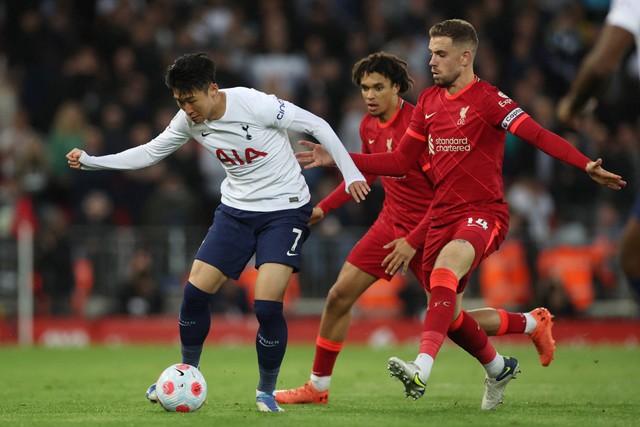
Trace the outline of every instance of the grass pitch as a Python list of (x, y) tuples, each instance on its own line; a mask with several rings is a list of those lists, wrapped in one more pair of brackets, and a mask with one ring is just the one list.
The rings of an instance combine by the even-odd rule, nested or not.
[[(558, 347), (555, 361), (547, 368), (541, 367), (533, 346), (499, 346), (500, 353), (518, 357), (523, 371), (508, 387), (504, 403), (495, 412), (480, 411), (484, 372), (477, 362), (461, 350), (446, 344), (438, 357), (425, 396), (417, 401), (405, 399), (402, 384), (389, 376), (386, 370), (386, 360), (393, 355), (409, 359), (415, 356), (416, 347), (376, 349), (346, 345), (336, 365), (328, 405), (285, 405), (285, 413), (259, 413), (254, 404), (257, 373), (255, 350), (252, 346), (226, 347), (206, 346), (202, 361), (202, 370), (208, 382), (209, 392), (207, 402), (200, 411), (192, 414), (168, 413), (145, 400), (144, 392), (164, 368), (179, 361), (179, 350), (176, 346), (156, 347), (93, 347), (82, 349), (58, 349), (5, 347), (0, 349), (0, 426), (208, 426), (248, 426), (252, 425), (285, 427), (348, 426), (526, 426), (640, 426), (640, 399), (637, 394), (640, 383), (640, 347)], [(314, 349), (310, 346), (289, 346), (280, 377), (278, 389), (299, 386), (308, 380)]]

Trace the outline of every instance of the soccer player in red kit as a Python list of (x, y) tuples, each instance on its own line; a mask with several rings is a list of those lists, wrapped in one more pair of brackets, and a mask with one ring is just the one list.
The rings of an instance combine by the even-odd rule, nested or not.
[[(424, 394), (434, 361), (446, 335), (476, 358), (486, 370), (485, 390), (481, 406), (482, 410), (493, 410), (502, 402), (506, 386), (521, 369), (516, 358), (501, 356), (489, 341), (486, 333), (471, 316), (461, 309), (462, 298), (469, 275), (481, 261), (498, 248), (504, 239), (508, 228), (509, 212), (503, 196), (502, 168), (506, 131), (510, 132), (554, 157), (583, 170), (594, 180), (613, 189), (620, 189), (627, 184), (620, 177), (603, 169), (601, 159), (592, 162), (564, 139), (544, 129), (506, 95), (474, 74), (473, 61), (478, 45), (477, 35), (472, 25), (463, 20), (451, 19), (434, 25), (429, 32), (430, 66), (435, 84), (420, 95), (409, 126), (397, 149), (390, 153), (367, 155), (351, 154), (361, 171), (382, 175), (403, 176), (417, 158), (427, 153), (434, 190), (434, 195), (428, 214), (430, 223), (425, 242), (423, 264), (425, 279), (430, 296), (418, 355), (414, 361), (406, 362), (396, 357), (389, 358), (388, 368), (392, 375), (403, 382), (406, 395), (417, 399)], [(315, 150), (296, 154), (301, 163), (308, 163), (306, 168), (333, 165), (328, 153)]]
[[(384, 205), (377, 220), (351, 251), (327, 297), (316, 342), (316, 351), (310, 381), (298, 388), (275, 391), (278, 403), (291, 404), (305, 403), (324, 404), (328, 402), (328, 391), (334, 366), (346, 338), (353, 305), (364, 292), (381, 277), (389, 281), (399, 268), (404, 273), (410, 268), (420, 283), (423, 283), (422, 256), (426, 227), (418, 227), (429, 207), (434, 192), (426, 172), (430, 166), (425, 153), (414, 161), (405, 175), (401, 177), (380, 176), (385, 195)], [(360, 87), (368, 112), (361, 121), (360, 132), (363, 153), (368, 154), (389, 152), (395, 149), (410, 123), (414, 107), (399, 96), (412, 88), (413, 80), (408, 74), (406, 61), (388, 53), (378, 52), (364, 57), (353, 66), (352, 81)], [(552, 361), (555, 347), (551, 332), (552, 323), (550, 313), (545, 308), (538, 308), (529, 313), (509, 313), (505, 311), (486, 308), (469, 312), (489, 335), (504, 333), (529, 333), (539, 352), (542, 364), (546, 366)], [(348, 201), (343, 182), (313, 209), (310, 224), (317, 222), (330, 212)], [(364, 174), (369, 185), (376, 179), (377, 175)]]

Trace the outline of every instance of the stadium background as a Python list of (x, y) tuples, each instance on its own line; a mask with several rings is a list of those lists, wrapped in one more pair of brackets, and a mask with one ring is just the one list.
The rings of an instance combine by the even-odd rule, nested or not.
[[(167, 65), (184, 52), (206, 51), (216, 60), (220, 87), (249, 86), (285, 98), (328, 120), (350, 151), (359, 151), (358, 125), (365, 111), (358, 89), (349, 81), (352, 63), (369, 53), (382, 49), (407, 59), (416, 86), (405, 98), (412, 102), (431, 81), (427, 65), (427, 30), (432, 24), (451, 17), (467, 18), (476, 28), (481, 39), (476, 64), (477, 74), (514, 98), (543, 126), (562, 135), (591, 158), (602, 157), (606, 168), (625, 177), (629, 188), (617, 193), (595, 185), (580, 171), (559, 163), (510, 135), (505, 154), (505, 191), (512, 210), (511, 235), (501, 250), (486, 261), (469, 288), (470, 303), (525, 311), (543, 303), (558, 316), (558, 331), (569, 339), (575, 331), (588, 326), (613, 340), (639, 340), (637, 310), (618, 265), (616, 244), (638, 184), (638, 115), (640, 104), (636, 62), (628, 60), (608, 85), (597, 108), (582, 120), (577, 131), (561, 128), (554, 121), (555, 102), (566, 92), (579, 63), (596, 38), (609, 4), (608, 0), (444, 1), (271, 0), (209, 1), (183, 0), (0, 1), (0, 342), (16, 342), (18, 299), (18, 239), (20, 224), (29, 224), (34, 231), (33, 281), (36, 342), (53, 345), (111, 341), (176, 339), (175, 319), (186, 274), (218, 201), (223, 169), (193, 141), (154, 167), (132, 172), (81, 172), (68, 169), (64, 155), (75, 146), (95, 155), (112, 153), (146, 142), (164, 129), (177, 109), (162, 79)], [(288, 290), (287, 305), (293, 338), (313, 340), (323, 300), (349, 250), (376, 217), (383, 197), (378, 188), (363, 204), (348, 203), (315, 226), (305, 249), (305, 265)], [(409, 276), (372, 288), (357, 305), (352, 336), (383, 343), (412, 338), (404, 332), (419, 319), (425, 298)], [(250, 310), (253, 269), (249, 267), (239, 282), (226, 284), (211, 308), (219, 318), (212, 329), (212, 339), (241, 340), (256, 333)], [(332, 190), (340, 178), (332, 170), (305, 171), (315, 202)], [(617, 338), (610, 334), (612, 329), (628, 331)], [(301, 135), (290, 135), (294, 145)]]

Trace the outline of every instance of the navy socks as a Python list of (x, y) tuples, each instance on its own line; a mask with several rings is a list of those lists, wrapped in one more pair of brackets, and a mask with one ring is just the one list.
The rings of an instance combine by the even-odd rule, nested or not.
[(265, 393), (272, 393), (275, 391), (276, 383), (282, 361), (286, 350), (288, 333), (286, 321), (283, 314), (283, 303), (274, 301), (262, 300), (254, 300), (254, 311), (259, 324), (256, 340), (256, 347), (260, 376), (260, 380), (257, 389)]
[(211, 316), (209, 307), (209, 303), (213, 295), (199, 289), (188, 281), (184, 290), (184, 294), (180, 310), (179, 323), (180, 336), (181, 340), (182, 362), (199, 368), (200, 358), (204, 342), (209, 332), (211, 323)]

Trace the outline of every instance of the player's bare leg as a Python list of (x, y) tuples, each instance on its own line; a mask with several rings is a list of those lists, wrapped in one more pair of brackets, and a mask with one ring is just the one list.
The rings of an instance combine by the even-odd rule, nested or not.
[(333, 367), (346, 337), (350, 322), (352, 306), (359, 298), (378, 278), (364, 271), (347, 262), (343, 267), (336, 282), (329, 291), (321, 319), (319, 334), (317, 340), (315, 359), (310, 381), (298, 388), (276, 391), (276, 401), (285, 404), (326, 404), (328, 400), (328, 391), (330, 384)]
[(555, 341), (552, 336), (553, 316), (547, 308), (541, 307), (533, 310), (527, 313), (511, 313), (504, 310), (491, 308), (486, 308), (471, 310), (467, 311), (478, 323), (483, 330), (490, 336), (509, 334), (525, 334), (529, 335), (538, 352), (541, 364), (545, 367), (549, 365), (554, 358), (555, 346)]

